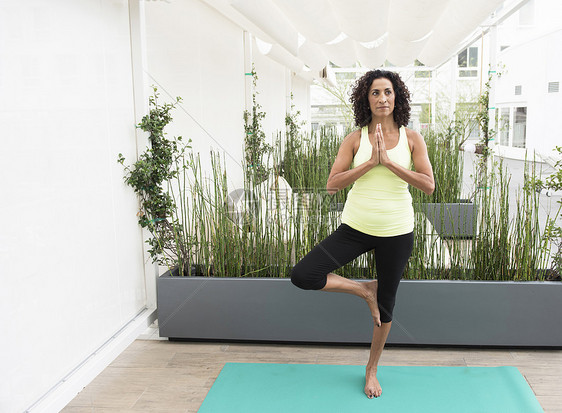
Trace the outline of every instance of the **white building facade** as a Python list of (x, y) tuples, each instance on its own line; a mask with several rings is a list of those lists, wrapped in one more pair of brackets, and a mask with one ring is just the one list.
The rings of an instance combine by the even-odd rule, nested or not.
[(495, 105), (498, 121), (497, 151), (500, 155), (522, 159), (526, 156), (530, 159), (536, 154), (543, 158), (552, 156), (554, 147), (562, 145), (562, 131), (556, 125), (562, 111), (562, 97), (559, 86), (562, 76), (562, 3), (555, 0), (530, 0), (526, 5), (497, 28), (498, 72), (502, 74), (496, 80)]

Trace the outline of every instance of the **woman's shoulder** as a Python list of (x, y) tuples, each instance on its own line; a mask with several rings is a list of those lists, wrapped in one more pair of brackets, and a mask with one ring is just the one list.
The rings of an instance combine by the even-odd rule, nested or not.
[(412, 151), (415, 147), (417, 142), (418, 143), (423, 142), (423, 137), (418, 131), (405, 127), (404, 127), (408, 141), (410, 148)]
[(349, 133), (344, 139), (344, 141), (349, 140), (353, 140), (362, 138), (361, 137), (362, 129), (360, 128)]
[(346, 144), (353, 148), (353, 153), (354, 155), (357, 151), (359, 147), (361, 139), (361, 133), (362, 135), (361, 128), (353, 131), (347, 135), (344, 139), (342, 143), (342, 145)]
[(409, 128), (408, 127), (404, 127), (408, 139), (423, 139), (422, 135), (417, 131)]

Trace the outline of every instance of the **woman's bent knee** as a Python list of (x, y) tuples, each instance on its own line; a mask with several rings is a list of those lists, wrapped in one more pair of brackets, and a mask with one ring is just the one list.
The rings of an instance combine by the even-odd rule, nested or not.
[(325, 279), (319, 279), (313, 276), (310, 272), (303, 269), (297, 264), (291, 271), (291, 282), (299, 288), (306, 290), (318, 290), (322, 288), (325, 284)]
[(388, 323), (392, 321), (393, 317), (393, 311), (395, 303), (395, 300), (379, 300), (378, 305), (380, 313), (380, 319), (382, 323)]

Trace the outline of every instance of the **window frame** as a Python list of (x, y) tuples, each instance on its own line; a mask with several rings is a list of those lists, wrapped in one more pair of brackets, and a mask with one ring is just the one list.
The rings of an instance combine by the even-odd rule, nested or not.
[[(478, 46), (468, 46), (457, 54), (457, 79), (467, 79), (471, 80), (479, 77), (479, 62), (480, 58), (479, 54), (480, 50)], [(464, 56), (462, 64), (460, 61), (461, 57), (464, 53)]]

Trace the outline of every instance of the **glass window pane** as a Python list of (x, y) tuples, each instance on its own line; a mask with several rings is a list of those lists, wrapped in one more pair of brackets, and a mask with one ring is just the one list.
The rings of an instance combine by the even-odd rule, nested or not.
[(473, 119), (472, 118), (469, 122), (469, 134), (468, 139), (478, 139), (480, 136), (480, 130), (479, 125), (477, 120)]
[(458, 58), (458, 67), (467, 67), (467, 49), (464, 49), (463, 51), (459, 53)]
[(459, 77), (477, 77), (477, 70), (459, 70)]
[(499, 123), (500, 145), (509, 146), (509, 124), (510, 112), (510, 108), (501, 108), (500, 120)]
[(470, 47), (469, 50), (469, 57), (468, 66), (471, 67), (477, 67), (478, 65), (478, 48), (476, 47)]
[(430, 78), (431, 76), (431, 72), (429, 71), (416, 71), (415, 74), (415, 78)]
[(527, 107), (515, 107), (514, 119), (513, 140), (513, 147), (521, 148), (525, 148), (526, 142), (526, 117)]

